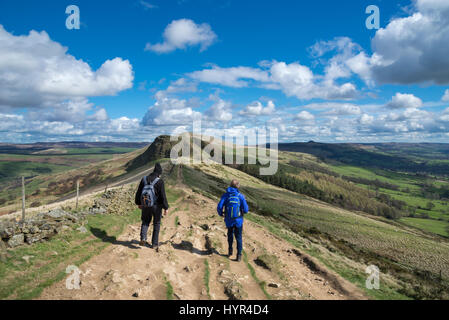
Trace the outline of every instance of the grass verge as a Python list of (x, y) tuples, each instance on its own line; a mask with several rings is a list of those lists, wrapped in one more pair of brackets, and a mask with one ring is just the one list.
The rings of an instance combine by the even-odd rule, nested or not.
[(272, 299), (271, 295), (266, 291), (266, 285), (265, 281), (263, 281), (259, 280), (256, 274), (255, 270), (249, 262), (248, 259), (247, 255), (245, 251), (243, 251), (243, 259), (249, 270), (251, 275), (256, 282), (260, 287), (267, 299), (270, 300)]
[[(127, 225), (138, 222), (140, 217), (140, 211), (136, 210), (124, 216), (112, 215), (100, 215), (90, 216), (85, 225), (88, 231), (83, 233), (75, 229), (80, 225), (74, 225), (73, 229), (57, 235), (48, 241), (34, 244), (30, 246), (26, 245), (9, 251), (9, 256), (5, 262), (0, 264), (0, 299), (31, 299), (39, 297), (43, 290), (67, 276), (65, 272), (67, 266), (72, 265), (78, 266), (98, 254), (117, 239)], [(23, 257), (31, 257), (28, 264)]]

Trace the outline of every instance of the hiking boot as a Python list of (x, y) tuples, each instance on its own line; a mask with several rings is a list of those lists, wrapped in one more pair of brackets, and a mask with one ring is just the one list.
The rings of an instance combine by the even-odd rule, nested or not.
[(237, 255), (236, 261), (239, 262), (240, 262), (242, 258), (241, 255)]
[(141, 240), (139, 243), (140, 246), (144, 246), (148, 245), (148, 242), (144, 240)]

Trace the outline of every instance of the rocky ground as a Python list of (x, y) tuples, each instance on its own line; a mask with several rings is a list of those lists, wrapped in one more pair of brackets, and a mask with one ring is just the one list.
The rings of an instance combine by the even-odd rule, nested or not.
[(215, 211), (216, 202), (184, 188), (188, 193), (171, 207), (170, 214), (163, 219), (160, 238), (161, 243), (159, 253), (147, 246), (142, 247), (138, 244), (140, 225), (130, 225), (120, 237), (100, 254), (81, 265), (80, 289), (67, 290), (66, 279), (49, 287), (41, 294), (40, 299), (218, 299), (365, 299), (364, 295), (356, 287), (337, 275), (327, 270), (311, 257), (301, 252), (285, 241), (278, 238), (256, 224), (246, 221), (244, 227), (244, 248), (246, 256), (240, 263), (226, 257), (227, 247), (225, 224)]

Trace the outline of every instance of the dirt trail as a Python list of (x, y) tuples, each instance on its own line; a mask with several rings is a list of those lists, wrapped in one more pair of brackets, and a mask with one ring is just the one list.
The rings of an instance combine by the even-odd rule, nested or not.
[[(129, 225), (123, 234), (100, 254), (81, 265), (81, 286), (79, 290), (66, 290), (65, 279), (44, 290), (39, 299), (165, 299), (169, 297), (176, 299), (266, 299), (270, 297), (274, 299), (365, 299), (360, 290), (345, 280), (322, 267), (320, 264), (285, 241), (274, 236), (261, 227), (249, 221), (245, 221), (244, 230), (244, 248), (248, 260), (239, 262), (231, 260), (224, 256), (227, 252), (227, 243), (224, 222), (216, 213), (216, 202), (184, 188), (186, 194), (183, 199), (172, 205), (170, 213), (167, 217), (163, 218), (160, 237), (161, 244), (159, 253), (148, 247), (140, 247), (138, 243), (139, 237), (140, 225)], [(255, 261), (261, 254), (276, 255), (277, 266), (276, 270), (268, 270), (256, 264)], [(247, 262), (254, 269), (257, 279), (265, 283), (266, 294), (253, 276)], [(205, 283), (206, 273), (209, 273), (209, 291)], [(151, 226), (148, 238), (151, 239)]]

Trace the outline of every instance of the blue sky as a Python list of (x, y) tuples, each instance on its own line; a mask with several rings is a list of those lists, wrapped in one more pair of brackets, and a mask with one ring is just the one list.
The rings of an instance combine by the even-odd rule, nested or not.
[[(201, 116), (203, 127), (213, 134), (223, 127), (240, 132), (267, 125), (278, 129), (280, 141), (372, 142), (407, 141), (447, 142), (449, 136), (449, 2), (442, 0), (389, 1), (385, 0), (311, 1), (219, 1), (205, 0), (59, 1), (3, 0), (0, 6), (0, 142), (22, 142), (76, 140), (105, 141), (151, 141), (156, 135), (191, 129), (192, 118)], [(69, 4), (79, 6), (81, 26), (79, 30), (66, 29), (66, 8)], [(367, 30), (365, 8), (374, 4), (380, 9), (380, 30)]]

